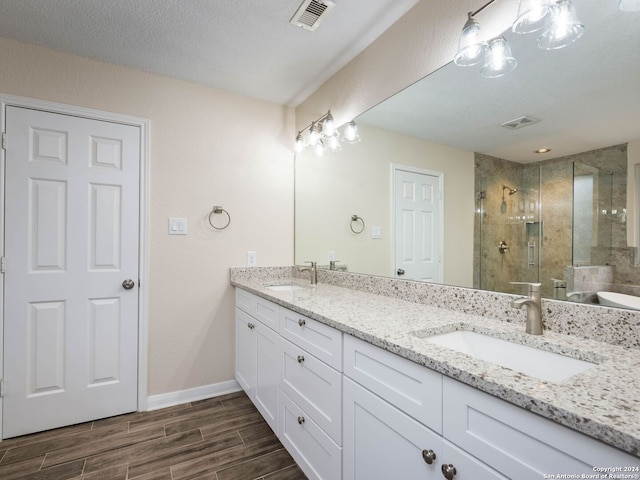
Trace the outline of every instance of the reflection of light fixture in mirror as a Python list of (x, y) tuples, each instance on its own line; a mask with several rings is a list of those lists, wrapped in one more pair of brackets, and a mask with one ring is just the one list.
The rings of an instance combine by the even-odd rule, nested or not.
[(511, 53), (510, 47), (503, 36), (492, 39), (489, 43), (489, 50), (485, 58), (485, 62), (481, 70), (481, 76), (488, 78), (494, 78), (502, 76), (512, 71), (517, 66), (517, 62)]
[(640, 0), (619, 0), (619, 6), (620, 10), (625, 11), (640, 11)]
[(512, 26), (512, 31), (516, 33), (523, 34), (534, 32), (540, 30), (544, 27), (547, 20), (551, 12), (550, 0), (520, 0), (520, 2), (517, 17)]
[[(341, 150), (338, 130), (335, 125), (330, 109), (326, 114), (313, 121), (297, 133), (295, 143), (295, 152), (300, 153), (306, 149), (312, 150), (315, 156), (323, 156), (327, 151), (334, 152)], [(345, 125), (343, 140), (349, 143), (357, 143), (360, 139), (355, 122), (352, 121)], [(306, 137), (303, 133), (308, 130)]]
[(342, 140), (348, 143), (356, 143), (360, 141), (359, 133), (357, 126), (354, 121), (349, 121), (345, 126), (343, 134)]
[(547, 50), (552, 50), (562, 48), (571, 44), (581, 37), (584, 32), (585, 27), (578, 19), (574, 8), (570, 0), (559, 0), (552, 10), (550, 23), (548, 29), (538, 38), (537, 43), (540, 48)]
[(480, 27), (478, 23), (473, 17), (474, 12), (468, 12), (468, 19), (463, 28), (459, 43), (459, 47), (454, 59), (454, 63), (459, 66), (470, 66), (475, 65), (481, 62), (487, 46), (486, 42), (480, 38)]

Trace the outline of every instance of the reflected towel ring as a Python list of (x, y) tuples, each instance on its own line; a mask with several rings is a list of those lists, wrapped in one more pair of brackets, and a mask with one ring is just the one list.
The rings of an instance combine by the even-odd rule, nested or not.
[[(350, 227), (351, 231), (356, 234), (360, 234), (364, 231), (365, 227), (365, 223), (363, 219), (357, 215), (355, 215), (355, 214), (351, 216), (351, 220)], [(359, 230), (355, 230), (354, 227), (354, 222), (360, 221), (363, 224)]]
[[(211, 227), (217, 230), (223, 230), (227, 228), (230, 224), (231, 220), (230, 214), (223, 208), (220, 206), (214, 206), (208, 217), (209, 225), (210, 223)], [(222, 214), (222, 213), (226, 214), (227, 218), (227, 222), (222, 226), (221, 227), (217, 227), (213, 224), (212, 219), (212, 215), (217, 214)]]

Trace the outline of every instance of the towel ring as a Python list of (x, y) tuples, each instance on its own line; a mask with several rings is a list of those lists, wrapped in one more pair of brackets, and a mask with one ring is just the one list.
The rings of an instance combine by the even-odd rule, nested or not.
[[(355, 215), (355, 214), (351, 216), (351, 220), (350, 227), (351, 231), (356, 234), (360, 234), (364, 231), (365, 227), (365, 223), (363, 219), (357, 215)], [(362, 225), (360, 229), (358, 230), (354, 229), (354, 222), (357, 222), (360, 221)]]
[[(220, 206), (214, 206), (208, 217), (209, 225), (210, 223), (211, 227), (217, 230), (223, 230), (227, 228), (230, 224), (231, 220), (230, 214), (223, 208)], [(212, 216), (215, 214), (222, 214), (222, 213), (226, 214), (227, 218), (227, 222), (222, 226), (221, 227), (217, 227), (213, 224), (212, 220)]]

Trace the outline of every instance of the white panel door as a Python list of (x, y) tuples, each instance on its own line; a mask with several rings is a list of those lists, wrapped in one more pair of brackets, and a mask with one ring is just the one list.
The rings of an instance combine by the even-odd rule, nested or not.
[(395, 169), (394, 174), (395, 256), (395, 272), (398, 277), (406, 279), (427, 281), (442, 283), (441, 245), (442, 231), (441, 198), (440, 176)]
[[(138, 127), (16, 107), (6, 107), (5, 255), (6, 259), (4, 316), (4, 377), (3, 434), (5, 438), (133, 411), (137, 408), (139, 195), (140, 135)], [(124, 280), (132, 280), (135, 287), (127, 289), (125, 285)]]

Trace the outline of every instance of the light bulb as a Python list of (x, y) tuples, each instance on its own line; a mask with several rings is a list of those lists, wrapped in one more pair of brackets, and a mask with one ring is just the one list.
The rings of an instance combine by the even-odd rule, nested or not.
[(343, 136), (343, 141), (350, 143), (356, 143), (360, 141), (360, 139), (358, 131), (357, 126), (354, 121), (349, 121), (345, 126)]
[(510, 48), (506, 40), (503, 36), (501, 36), (494, 39), (489, 42), (489, 50), (486, 56), (485, 62), (481, 70), (481, 75), (487, 78), (496, 78), (505, 75), (517, 67), (517, 60), (512, 56)]
[(470, 66), (478, 64), (482, 59), (486, 49), (487, 45), (480, 37), (480, 27), (478, 23), (472, 16), (471, 11), (468, 15), (468, 19), (463, 28), (460, 39), (458, 51), (454, 57), (454, 63), (459, 66)]
[(322, 125), (322, 134), (327, 137), (333, 136), (336, 132), (336, 128), (333, 116), (331, 114), (330, 110), (329, 110), (325, 119)]
[(571, 44), (581, 37), (584, 32), (585, 27), (578, 19), (574, 8), (570, 0), (561, 0), (552, 8), (551, 21), (548, 29), (538, 38), (537, 43), (541, 49), (550, 50), (562, 48)]
[(312, 147), (316, 145), (320, 141), (321, 135), (321, 129), (319, 125), (314, 121), (311, 125), (307, 141), (307, 146)]
[(326, 139), (327, 149), (331, 152), (335, 152), (341, 150), (342, 148), (339, 141), (338, 136), (336, 131), (334, 134)]

